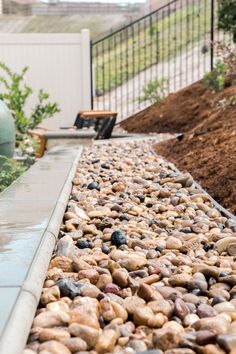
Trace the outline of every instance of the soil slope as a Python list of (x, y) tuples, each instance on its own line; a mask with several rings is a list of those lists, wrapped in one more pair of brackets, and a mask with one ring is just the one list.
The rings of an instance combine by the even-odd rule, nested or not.
[(154, 105), (123, 122), (120, 126), (130, 132), (176, 132), (174, 133), (184, 132), (183, 139), (166, 142), (156, 145), (155, 149), (157, 152), (176, 164), (182, 170), (188, 170), (194, 177), (215, 199), (225, 207), (236, 214), (236, 86), (228, 87), (221, 93), (215, 93), (208, 91), (202, 82), (198, 82), (174, 94), (171, 94), (160, 106)]

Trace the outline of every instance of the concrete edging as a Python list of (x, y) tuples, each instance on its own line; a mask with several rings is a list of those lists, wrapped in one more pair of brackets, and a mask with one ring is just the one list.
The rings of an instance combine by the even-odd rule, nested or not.
[(73, 162), (68, 175), (65, 181), (61, 192), (44, 233), (25, 280), (20, 290), (17, 300), (14, 304), (10, 317), (6, 324), (0, 344), (0, 353), (21, 354), (24, 349), (27, 339), (38, 304), (49, 263), (55, 246), (61, 223), (71, 190), (72, 185), (72, 181), (74, 177), (79, 159), (83, 148), (81, 146)]

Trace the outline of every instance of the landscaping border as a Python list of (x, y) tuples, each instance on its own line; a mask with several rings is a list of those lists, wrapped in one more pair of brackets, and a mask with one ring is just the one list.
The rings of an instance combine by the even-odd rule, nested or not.
[[(34, 172), (40, 182), (40, 171), (44, 176), (44, 187), (48, 182), (50, 189), (54, 179), (55, 173), (53, 166), (58, 167), (62, 164), (64, 173), (58, 173), (59, 182), (54, 188), (53, 193), (57, 194), (56, 202), (51, 203), (50, 217), (41, 230), (40, 239), (36, 248), (32, 248), (30, 256), (32, 259), (29, 267), (26, 271), (26, 275), (21, 284), (5, 286), (0, 274), (0, 288), (4, 288), (7, 293), (12, 294), (13, 302), (5, 306), (9, 309), (7, 316), (3, 317), (2, 329), (0, 332), (0, 353), (21, 354), (24, 349), (27, 339), (38, 304), (49, 263), (53, 252), (66, 206), (71, 192), (72, 183), (83, 147), (74, 146), (67, 148), (59, 148), (53, 150), (40, 160), (11, 186), (0, 195), (0, 203), (8, 203), (13, 189), (13, 194), (17, 195), (17, 190), (19, 191), (27, 178), (34, 180)], [(5, 225), (12, 225), (12, 220), (8, 220), (4, 213), (0, 213), (0, 224)], [(41, 199), (41, 203), (43, 203), (43, 197), (48, 202), (47, 188), (44, 188), (45, 192)], [(0, 300), (6, 303), (10, 301), (3, 294)], [(31, 232), (30, 239), (33, 244), (35, 238), (34, 232)], [(7, 262), (6, 258), (8, 255), (3, 252), (2, 259)], [(14, 235), (17, 239), (17, 225), (14, 225), (15, 231)], [(29, 202), (33, 205), (36, 199), (32, 198)], [(22, 230), (22, 224), (19, 222), (19, 230)], [(51, 165), (51, 169), (47, 170), (48, 165)], [(24, 257), (27, 264), (27, 258), (29, 255)], [(18, 241), (23, 243), (23, 238)], [(15, 204), (13, 196), (13, 208)], [(8, 274), (8, 268), (4, 270)], [(54, 175), (50, 177), (50, 173)]]

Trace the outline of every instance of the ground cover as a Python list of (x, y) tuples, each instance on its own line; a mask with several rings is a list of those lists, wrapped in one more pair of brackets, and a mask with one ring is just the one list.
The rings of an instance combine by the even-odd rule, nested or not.
[(236, 86), (226, 87), (223, 92), (218, 93), (210, 92), (202, 82), (198, 82), (174, 94), (169, 95), (161, 105), (154, 105), (121, 123), (122, 128), (130, 132), (140, 132), (144, 133), (151, 132), (166, 132), (179, 133), (183, 131), (184, 135), (181, 141), (177, 140), (160, 144), (156, 146), (156, 151), (177, 165), (180, 169), (189, 171), (198, 182), (219, 202), (234, 213), (236, 212), (236, 192), (235, 188), (236, 178), (236, 146), (235, 142), (236, 128)]
[(27, 348), (22, 354), (50, 353), (71, 354), (87, 353), (100, 354), (110, 353), (123, 354), (134, 354), (155, 348), (155, 354), (216, 354), (235, 353), (236, 344), (235, 255), (235, 222), (222, 216), (210, 201), (208, 196), (194, 186), (191, 176), (179, 173), (173, 165), (155, 155), (149, 143), (140, 140), (135, 142), (101, 142), (85, 148), (78, 165), (70, 198), (64, 216), (57, 245), (49, 266), (39, 304), (28, 340)]

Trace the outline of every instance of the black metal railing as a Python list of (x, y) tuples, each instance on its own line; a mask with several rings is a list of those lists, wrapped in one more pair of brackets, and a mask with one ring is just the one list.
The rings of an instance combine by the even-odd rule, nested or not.
[(167, 94), (178, 90), (202, 78), (205, 72), (212, 69), (214, 60), (214, 50), (211, 44), (213, 40), (218, 40), (225, 35), (218, 31), (217, 17), (219, 0), (172, 0), (166, 5), (101, 39), (91, 43), (92, 67), (92, 88), (93, 96), (92, 105), (94, 109), (106, 109), (118, 111), (119, 121), (141, 110), (150, 105), (149, 95), (144, 93), (144, 88), (149, 91), (156, 87), (160, 90), (160, 95)]

